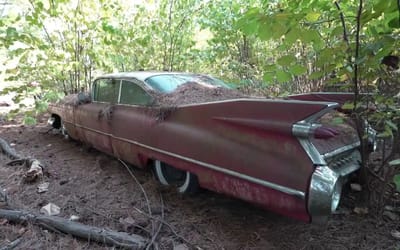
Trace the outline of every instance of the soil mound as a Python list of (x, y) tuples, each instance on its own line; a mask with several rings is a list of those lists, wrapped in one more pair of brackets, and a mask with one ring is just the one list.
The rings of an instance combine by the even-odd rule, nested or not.
[(208, 86), (195, 82), (189, 82), (180, 86), (174, 91), (168, 94), (164, 94), (154, 93), (156, 100), (154, 104), (155, 106), (170, 107), (176, 107), (182, 105), (215, 101), (231, 99), (243, 98), (248, 97), (236, 90), (220, 87)]

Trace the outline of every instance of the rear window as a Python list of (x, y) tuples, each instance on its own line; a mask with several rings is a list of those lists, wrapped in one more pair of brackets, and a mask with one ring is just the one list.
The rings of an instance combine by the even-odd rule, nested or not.
[(159, 75), (150, 77), (145, 80), (147, 84), (148, 84), (155, 89), (163, 93), (169, 93), (175, 90), (179, 86), (188, 82), (195, 82), (199, 84), (211, 87), (217, 87), (230, 88), (223, 81), (209, 76), (204, 75), (190, 74), (166, 74), (164, 75)]

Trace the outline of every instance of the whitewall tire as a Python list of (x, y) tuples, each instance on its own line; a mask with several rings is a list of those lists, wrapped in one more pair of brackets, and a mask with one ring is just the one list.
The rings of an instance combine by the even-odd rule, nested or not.
[(180, 170), (162, 162), (155, 159), (153, 169), (154, 167), (154, 172), (158, 180), (162, 185), (169, 186), (176, 186), (178, 193), (184, 194), (191, 193), (196, 193), (199, 189), (199, 185), (197, 176), (187, 171)]

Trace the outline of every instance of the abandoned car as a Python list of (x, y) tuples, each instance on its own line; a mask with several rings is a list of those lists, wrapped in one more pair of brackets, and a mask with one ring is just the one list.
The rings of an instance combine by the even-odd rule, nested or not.
[(348, 176), (360, 167), (359, 141), (357, 134), (344, 115), (337, 111), (341, 103), (352, 98), (351, 94), (317, 93), (292, 96), (284, 99), (256, 98), (245, 96), (231, 89), (220, 80), (206, 75), (185, 73), (140, 71), (136, 72), (108, 74), (95, 79), (91, 89), (90, 100), (81, 94), (72, 98), (68, 96), (62, 101), (48, 106), (51, 113), (50, 124), (72, 138), (86, 143), (101, 151), (141, 168), (151, 167), (161, 184), (175, 186), (180, 193), (192, 193), (202, 188), (236, 197), (281, 214), (307, 222), (322, 222), (338, 207), (342, 188)]

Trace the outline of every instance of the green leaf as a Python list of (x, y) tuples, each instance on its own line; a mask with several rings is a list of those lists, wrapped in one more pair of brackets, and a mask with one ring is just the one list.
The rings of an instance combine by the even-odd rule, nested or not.
[(8, 27), (6, 30), (7, 39), (11, 39), (11, 40), (15, 39), (18, 35), (18, 33), (16, 29), (17, 28), (12, 27)]
[(268, 40), (272, 38), (273, 34), (273, 33), (269, 27), (269, 25), (260, 25), (258, 28), (258, 35), (260, 39), (264, 40)]
[(272, 72), (265, 72), (263, 76), (263, 80), (268, 83), (272, 82), (274, 78), (275, 74)]
[(332, 37), (341, 36), (339, 35), (343, 36), (343, 30), (342, 26), (338, 26), (332, 30), (330, 36)]
[(341, 117), (336, 117), (332, 119), (331, 123), (334, 125), (339, 125), (344, 124), (344, 119)]
[(354, 103), (350, 102), (347, 102), (342, 105), (342, 109), (347, 110), (352, 110), (354, 107)]
[(307, 68), (301, 65), (296, 64), (296, 65), (291, 66), (289, 70), (291, 74), (298, 76), (296, 75), (301, 75), (306, 73), (307, 72)]
[(297, 60), (295, 56), (291, 55), (286, 55), (284, 56), (283, 56), (278, 59), (277, 58), (277, 63), (282, 66), (288, 66), (295, 62)]
[(36, 119), (30, 116), (25, 116), (23, 122), (25, 125), (36, 125)]
[(392, 131), (385, 128), (385, 131), (378, 134), (377, 135), (378, 138), (385, 138), (392, 137), (393, 135)]
[(304, 30), (302, 36), (302, 40), (307, 43), (314, 42), (320, 42), (321, 39), (319, 34), (318, 31), (314, 30)]
[(393, 18), (393, 19), (389, 21), (388, 26), (391, 28), (400, 28), (400, 21), (398, 17), (397, 17)]
[(390, 127), (390, 129), (394, 130), (395, 131), (399, 130), (398, 129), (397, 125), (391, 121), (390, 120), (386, 120), (385, 123), (386, 125)]
[[(242, 30), (245, 34), (250, 35), (257, 33), (257, 32), (259, 29), (259, 24), (257, 22), (253, 21), (252, 21), (250, 22), (249, 22), (245, 25), (242, 27)], [(262, 29), (261, 26), (260, 29)], [(268, 32), (268, 30), (265, 31)]]
[(264, 67), (264, 71), (276, 71), (277, 69), (277, 65), (275, 64), (269, 64), (265, 66)]
[(312, 72), (309, 77), (310, 80), (313, 80), (321, 78), (324, 74), (324, 72), (322, 71), (315, 71), (317, 72)]
[(273, 23), (271, 31), (272, 35), (272, 36), (274, 39), (278, 39), (282, 37), (283, 35), (287, 33), (288, 28), (286, 23), (276, 22), (274, 23)]
[(301, 30), (297, 27), (291, 27), (288, 32), (285, 36), (285, 43), (286, 41), (289, 45), (292, 44), (298, 40), (301, 34)]
[(389, 165), (392, 166), (400, 165), (400, 159), (395, 159), (397, 160), (393, 160), (389, 162)]
[(394, 176), (393, 181), (394, 182), (396, 186), (396, 190), (399, 192), (400, 192), (400, 174), (398, 174)]
[(282, 83), (290, 81), (292, 78), (291, 74), (287, 72), (283, 71), (279, 71), (276, 73), (277, 81), (280, 83)]
[(305, 17), (307, 21), (312, 22), (314, 22), (318, 20), (321, 15), (320, 13), (316, 12), (310, 12), (305, 16), (307, 17)]

